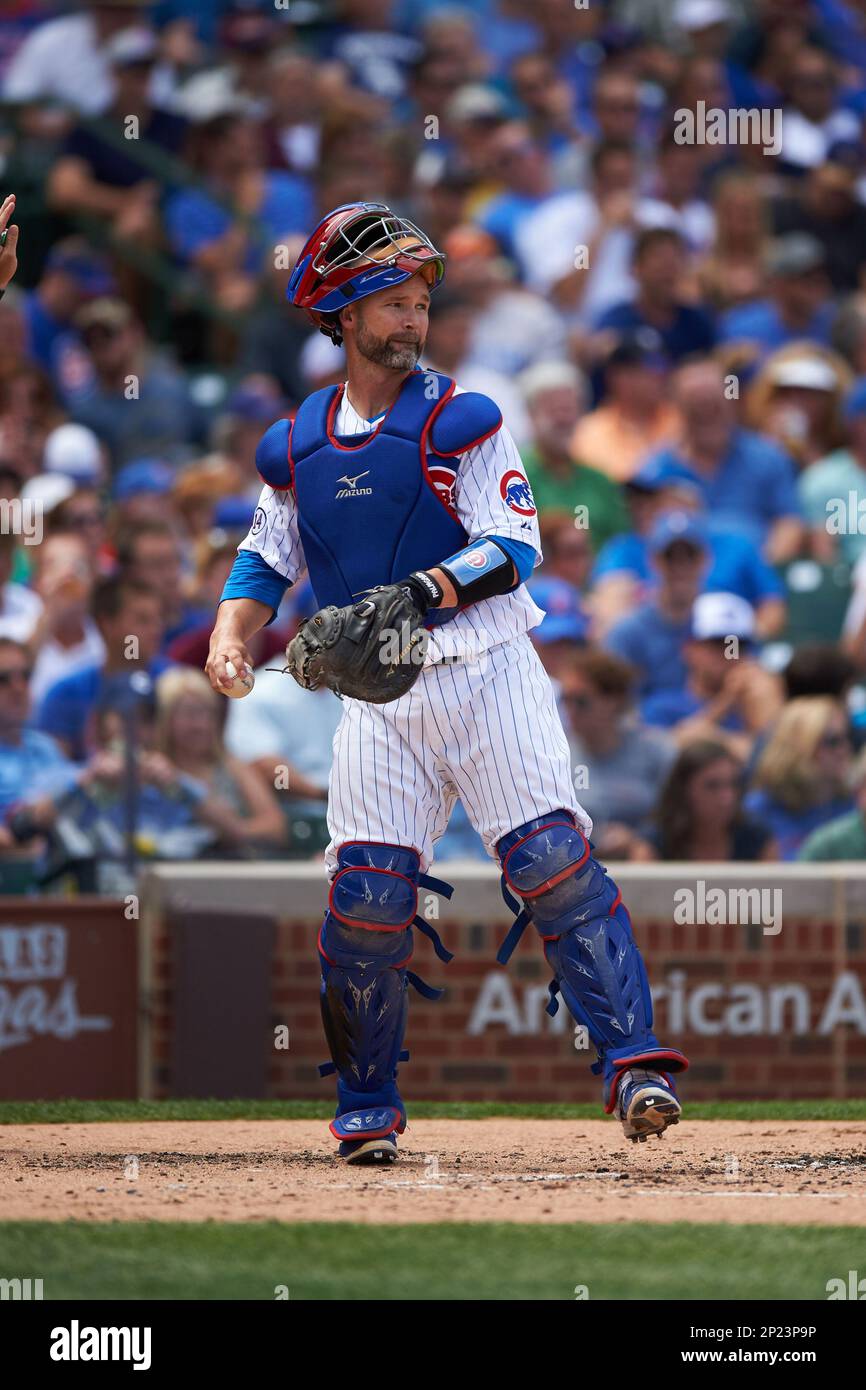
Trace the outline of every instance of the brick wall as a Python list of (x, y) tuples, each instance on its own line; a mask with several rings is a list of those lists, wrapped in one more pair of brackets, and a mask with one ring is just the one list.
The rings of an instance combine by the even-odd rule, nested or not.
[[(661, 1040), (683, 1049), (693, 1062), (681, 1090), (692, 1098), (861, 1096), (866, 1086), (866, 935), (859, 894), (840, 891), (840, 880), (785, 881), (786, 909), (782, 930), (773, 936), (758, 926), (677, 925), (665, 909), (675, 879), (656, 876), (644, 884), (637, 875), (625, 891), (656, 995), (656, 1029)], [(444, 967), (419, 933), (412, 967), (431, 984), (446, 987), (445, 998), (434, 1004), (411, 992), (407, 1042), (412, 1056), (401, 1072), (405, 1094), (419, 1099), (590, 1100), (598, 1097), (598, 1081), (589, 1073), (592, 1051), (576, 1050), (573, 1024), (563, 1005), (553, 1020), (544, 1011), (550, 974), (534, 931), (528, 930), (506, 970), (495, 963), (495, 952), (510, 920), (484, 887), (483, 914), (475, 921), (465, 894), (461, 917), (435, 923), (455, 959)], [(319, 1014), (315, 938), (321, 911), (285, 914), (278, 921), (272, 970), (271, 1015), (261, 1021), (261, 1045), (268, 1053), (268, 1093), (274, 1097), (331, 1099), (333, 1081), (319, 1079), (316, 1065), (327, 1057)], [(153, 930), (151, 983), (152, 1094), (172, 1094), (169, 1064), (172, 1009), (183, 1005), (173, 994), (170, 933), (161, 918)], [(274, 1030), (284, 1024), (290, 1032), (289, 1050), (275, 1049)]]

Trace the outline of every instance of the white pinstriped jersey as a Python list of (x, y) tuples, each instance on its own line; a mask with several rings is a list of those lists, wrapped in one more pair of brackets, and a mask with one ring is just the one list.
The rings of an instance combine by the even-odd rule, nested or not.
[[(534, 546), (537, 565), (541, 560), (537, 515), (515, 510), (502, 496), (499, 483), (513, 470), (525, 476), (519, 452), (505, 425), (490, 439), (461, 455), (453, 495), (456, 513), (470, 540), (497, 535)], [(432, 631), (425, 666), (447, 658), (461, 657), (469, 659), (540, 624), (543, 615), (522, 584), (517, 590), (477, 602)], [(257, 551), (276, 572), (293, 582), (305, 566), (298, 528), (295, 501), (292, 492), (264, 487), (257, 504), (265, 519), (259, 519), (239, 548)], [(379, 422), (363, 419), (348, 400), (348, 391), (344, 391), (335, 422), (335, 432), (343, 437), (367, 433)]]

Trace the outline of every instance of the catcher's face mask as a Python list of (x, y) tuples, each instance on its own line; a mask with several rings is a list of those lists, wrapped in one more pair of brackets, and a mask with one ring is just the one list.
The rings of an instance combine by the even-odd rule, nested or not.
[(384, 204), (360, 203), (341, 206), (327, 215), (312, 234), (302, 251), (287, 287), (287, 297), (291, 303), (305, 310), (318, 328), (336, 343), (342, 342), (338, 319), (339, 311), (349, 304), (402, 282), (420, 272), (432, 290), (442, 281), (446, 257), (417, 226), (394, 213)]

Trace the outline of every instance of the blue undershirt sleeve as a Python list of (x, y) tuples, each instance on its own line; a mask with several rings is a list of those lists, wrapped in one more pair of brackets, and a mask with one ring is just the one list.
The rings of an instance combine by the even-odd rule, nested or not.
[(536, 551), (533, 546), (521, 541), (495, 535), (488, 538), (496, 543), (511, 559), (517, 572), (520, 583), (525, 583), (532, 575), (536, 559)]
[(250, 598), (272, 607), (273, 613), (266, 626), (274, 621), (285, 592), (291, 582), (276, 572), (257, 551), (243, 550), (238, 553), (222, 593), (220, 602), (230, 599)]

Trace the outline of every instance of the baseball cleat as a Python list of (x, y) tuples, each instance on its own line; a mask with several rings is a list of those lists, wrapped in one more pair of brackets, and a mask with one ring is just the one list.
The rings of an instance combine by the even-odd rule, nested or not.
[(657, 1072), (645, 1070), (629, 1070), (622, 1073), (618, 1079), (617, 1098), (614, 1114), (622, 1121), (625, 1136), (635, 1142), (645, 1142), (650, 1135), (661, 1137), (668, 1126), (678, 1123), (681, 1113), (681, 1108), (668, 1078)]
[(341, 1142), (339, 1149), (339, 1155), (346, 1163), (355, 1165), (382, 1166), (395, 1162), (398, 1156), (396, 1131), (384, 1138)]
[(330, 1129), (334, 1137), (339, 1140), (339, 1156), (349, 1164), (364, 1165), (385, 1165), (397, 1159), (397, 1136), (405, 1127), (405, 1112), (400, 1108), (391, 1105), (379, 1106), (373, 1105), (369, 1109), (350, 1111), (338, 1116), (331, 1122)]

